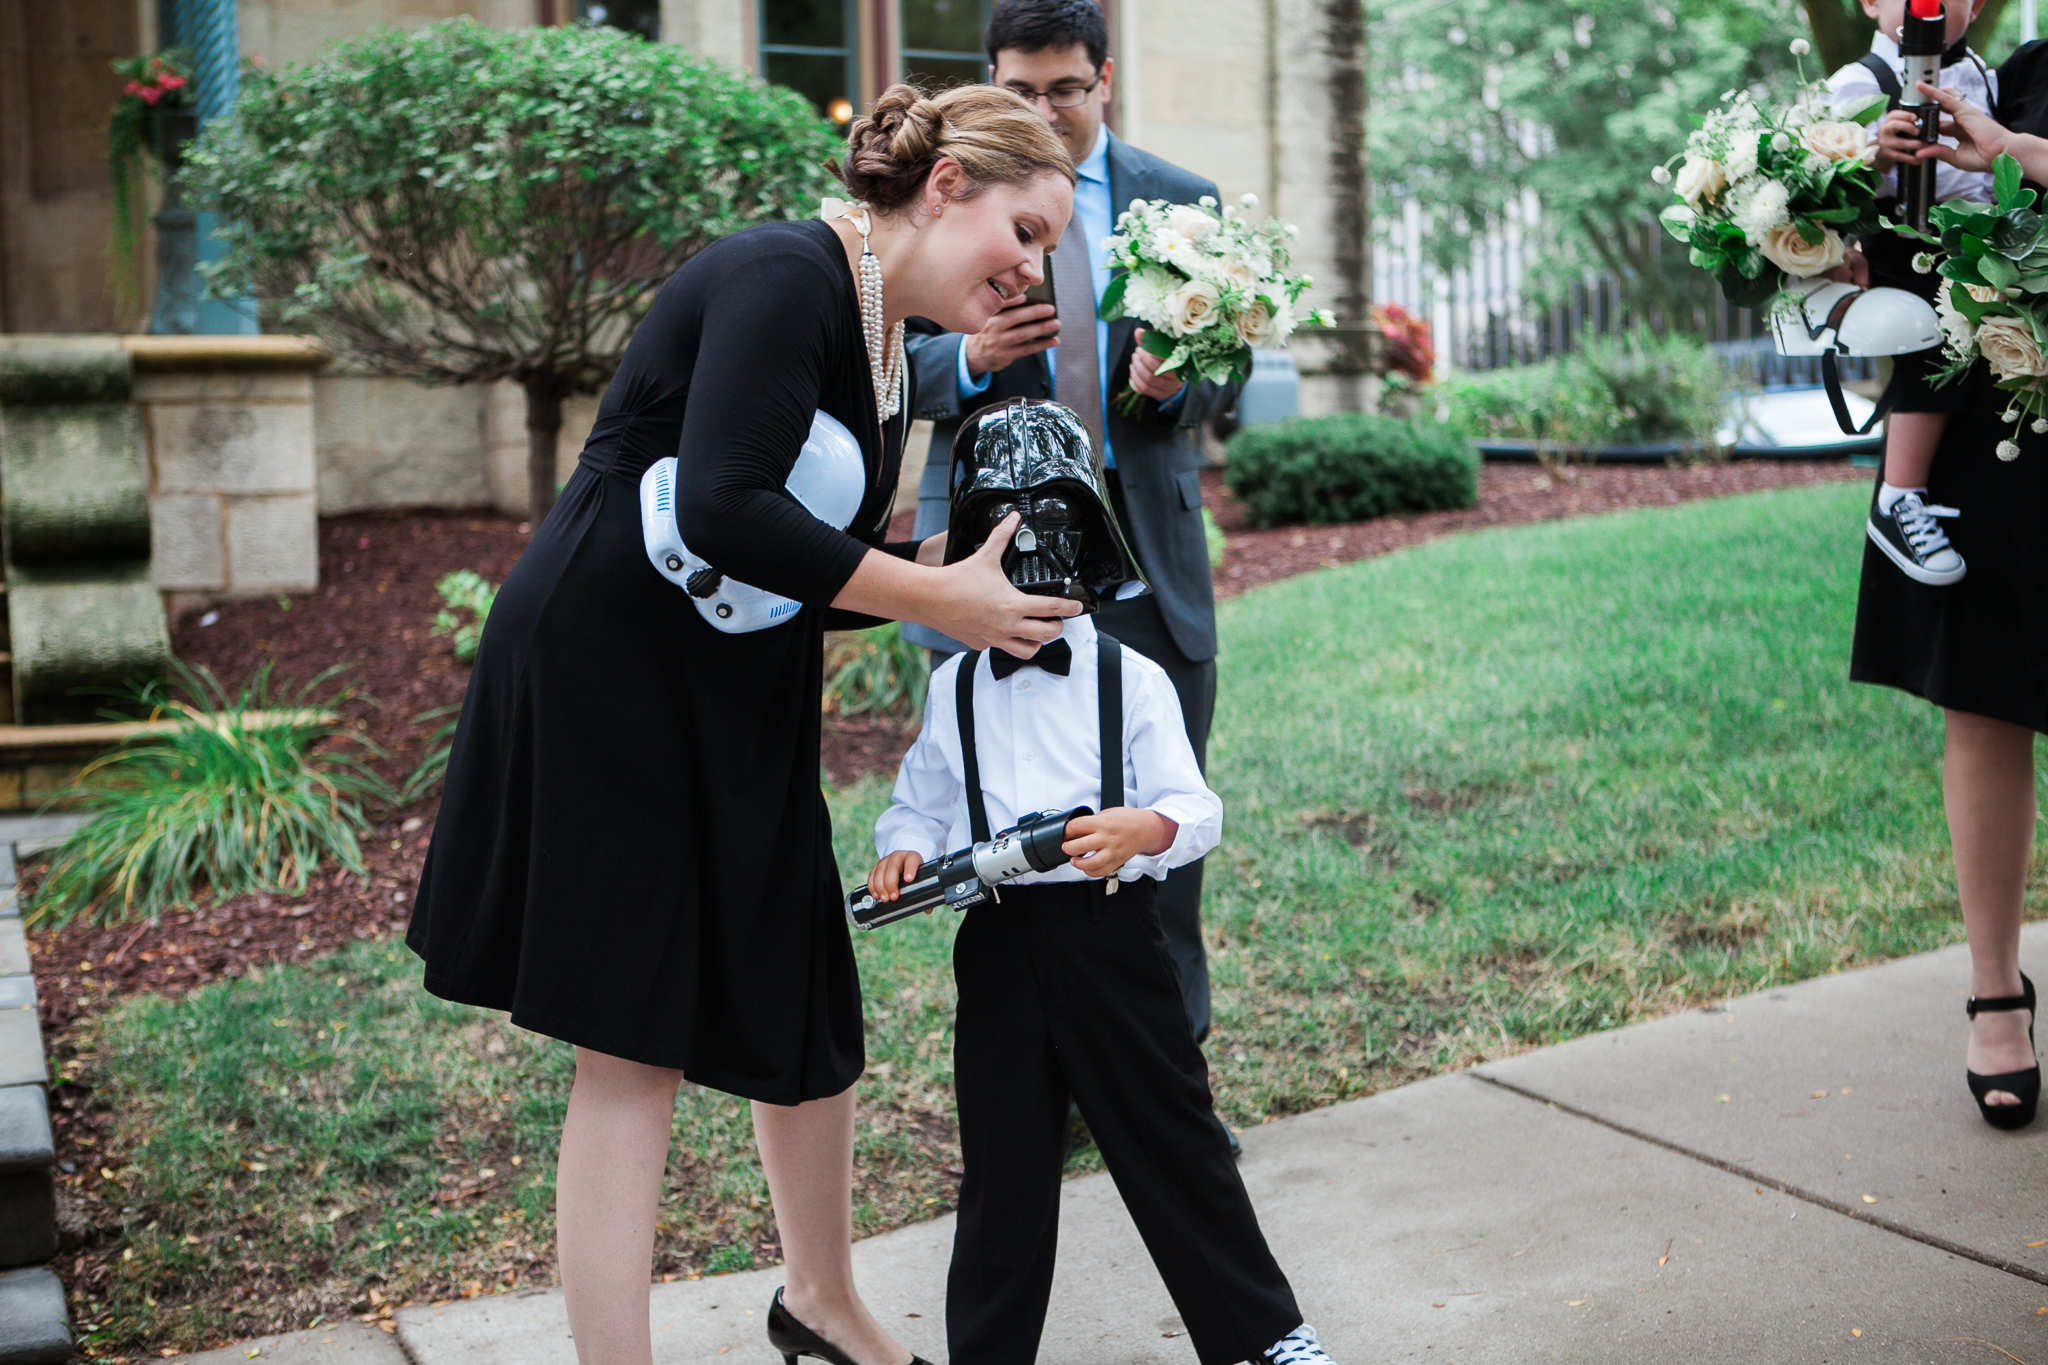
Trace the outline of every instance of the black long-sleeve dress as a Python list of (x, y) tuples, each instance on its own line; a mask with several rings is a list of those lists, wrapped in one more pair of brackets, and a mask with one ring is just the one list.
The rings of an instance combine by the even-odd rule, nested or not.
[[(1957, 507), (1963, 515), (1942, 525), (1968, 568), (1962, 581), (1941, 588), (1908, 580), (1872, 543), (1865, 546), (1851, 665), (1852, 679), (1900, 688), (1942, 706), (2048, 732), (2048, 437), (2000, 420), (2010, 397), (1996, 387), (1982, 359), (1958, 385), (1966, 398), (1949, 420), (1929, 476), (1928, 501)], [(1999, 121), (2015, 131), (2048, 136), (2048, 41), (2022, 46), (1999, 70)], [(2020, 454), (2010, 463), (1996, 459), (1997, 443), (2016, 438)]]
[[(482, 635), (408, 936), (436, 996), (507, 1011), (517, 1025), (608, 1054), (683, 1071), (696, 1084), (783, 1105), (840, 1093), (864, 1068), (858, 984), (819, 780), (822, 635), (827, 607), (883, 532), (896, 482), (904, 418), (879, 426), (853, 277), (834, 229), (818, 221), (760, 226), (710, 246), (667, 282), (630, 344), (572, 478), (499, 593)], [(678, 524), (688, 545), (733, 577), (805, 603), (791, 620), (750, 634), (720, 634), (645, 558), (637, 483), (653, 460), (680, 455)], [(783, 491), (818, 408), (840, 420), (861, 441), (871, 483), (850, 535), (822, 525)]]

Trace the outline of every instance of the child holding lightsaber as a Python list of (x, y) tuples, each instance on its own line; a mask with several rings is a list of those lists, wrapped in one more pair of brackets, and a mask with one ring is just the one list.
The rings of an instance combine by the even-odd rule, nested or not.
[[(1963, 579), (1967, 566), (1940, 526), (1940, 519), (1960, 516), (1960, 508), (1933, 505), (1926, 501), (1929, 473), (1951, 415), (1966, 398), (1965, 385), (1935, 389), (1926, 378), (1940, 357), (1937, 349), (1895, 358), (1889, 416), (1886, 420), (1882, 478), (1866, 525), (1869, 537), (1906, 576), (1929, 586), (1945, 586)], [(1868, 55), (1836, 72), (1827, 82), (1832, 105), (1842, 114), (1882, 92), (1895, 108), (1921, 105), (1916, 83), (1922, 79), (1949, 89), (1988, 114), (1997, 100), (1996, 74), (1968, 47), (1965, 36), (1985, 0), (1861, 0), (1864, 12), (1878, 23)], [(1991, 200), (1991, 177), (1930, 160), (1905, 167), (1880, 150), (1877, 161), (1898, 207), (1880, 200), (1881, 211), (1926, 230), (1926, 211), (1933, 203), (1956, 199)], [(1902, 288), (1933, 301), (1940, 277), (1914, 270), (1911, 260), (1920, 249), (1907, 237), (1887, 231), (1861, 240), (1847, 267), (1856, 283)]]

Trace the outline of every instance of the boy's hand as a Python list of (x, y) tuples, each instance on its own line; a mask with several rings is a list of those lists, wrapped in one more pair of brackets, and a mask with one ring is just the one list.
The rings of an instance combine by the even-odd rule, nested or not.
[(1164, 854), (1172, 845), (1178, 829), (1177, 823), (1150, 809), (1118, 807), (1090, 816), (1078, 817), (1067, 824), (1062, 851), (1090, 878), (1108, 878), (1135, 856)]
[(914, 851), (902, 850), (887, 855), (876, 864), (867, 881), (868, 888), (878, 901), (889, 902), (897, 898), (903, 886), (915, 880), (922, 864), (921, 856)]

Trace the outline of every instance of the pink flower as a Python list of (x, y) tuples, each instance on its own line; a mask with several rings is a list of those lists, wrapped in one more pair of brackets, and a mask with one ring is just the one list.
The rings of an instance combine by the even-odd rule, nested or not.
[(160, 78), (158, 84), (161, 91), (166, 92), (180, 88), (187, 84), (186, 78), (176, 74), (166, 74)]

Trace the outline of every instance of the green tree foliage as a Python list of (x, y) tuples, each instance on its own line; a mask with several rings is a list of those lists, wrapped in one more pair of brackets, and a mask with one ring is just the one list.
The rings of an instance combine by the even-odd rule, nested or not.
[(220, 213), (227, 251), (211, 282), (224, 295), (254, 294), (285, 324), (308, 323), (359, 363), (437, 383), (518, 381), (526, 392), (532, 515), (536, 525), (554, 501), (554, 449), (565, 395), (600, 390), (662, 282), (707, 243), (752, 224), (814, 212), (834, 139), (803, 98), (670, 46), (593, 25), (498, 30), (458, 19), (409, 34), (389, 29), (327, 48), (316, 60), (280, 71), (251, 70), (234, 119), (211, 126), (191, 154), (186, 180), (199, 206)]
[(1784, 93), (1797, 75), (1787, 44), (1806, 29), (1797, 10), (1782, 0), (1576, 0), (1540, 6), (1505, 0), (1374, 0), (1374, 159), (1384, 214), (1390, 198), (1414, 197), (1423, 208), (1425, 239), (1440, 266), (1465, 262), (1473, 241), (1532, 191), (1542, 207), (1536, 230), (1542, 267), (1554, 278), (1600, 269), (1621, 278), (1637, 309), (1691, 327), (1693, 308), (1707, 298), (1703, 277), (1644, 226), (1671, 195), (1648, 178), (1652, 167), (1680, 149), (1696, 118), (1730, 88), (1763, 85)]

